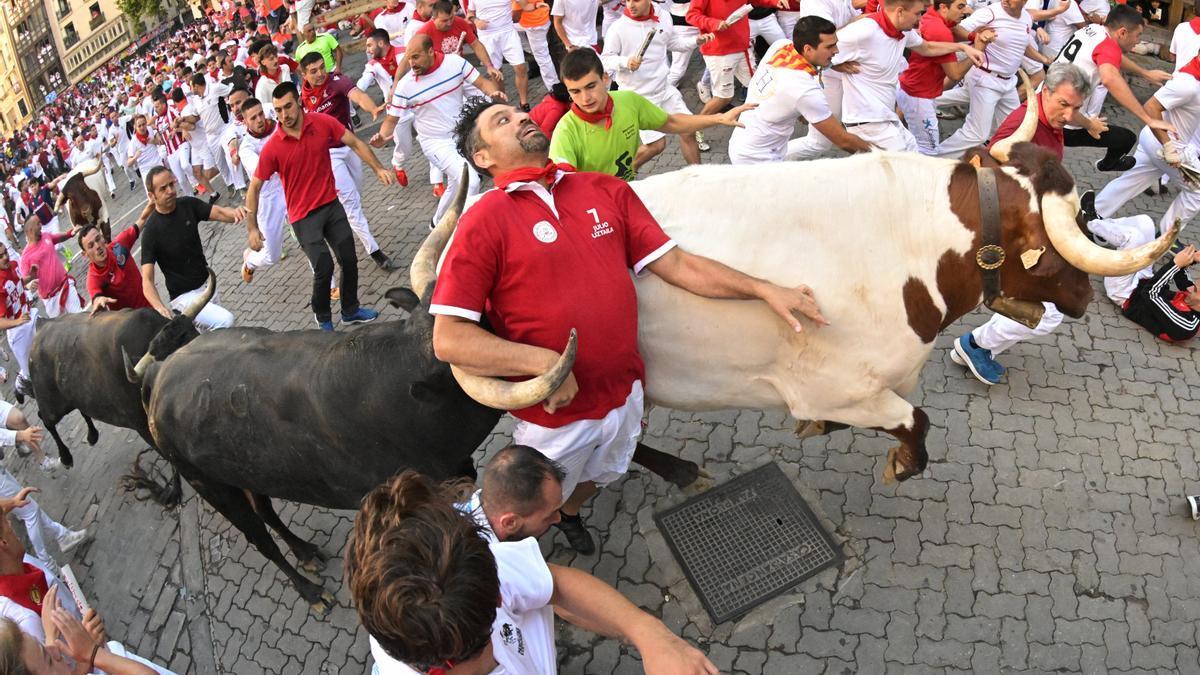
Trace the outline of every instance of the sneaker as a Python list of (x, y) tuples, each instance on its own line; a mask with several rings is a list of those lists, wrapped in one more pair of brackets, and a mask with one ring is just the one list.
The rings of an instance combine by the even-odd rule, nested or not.
[(330, 332), (334, 331), (334, 327), (331, 320), (323, 321), (318, 319), (317, 324), (320, 330)]
[(331, 301), (336, 301), (340, 300), (340, 290), (337, 286), (330, 289), (330, 297)]
[(400, 187), (406, 187), (409, 183), (408, 177), (405, 170), (401, 168), (394, 167), (394, 171), (397, 183)]
[(355, 128), (361, 126), (361, 119), (358, 113), (356, 111), (352, 116), (352, 121)]
[(379, 268), (387, 272), (392, 272), (399, 269), (400, 265), (396, 263), (381, 250), (379, 250), (371, 255), (372, 260), (376, 263)]
[(565, 535), (571, 548), (581, 555), (592, 555), (595, 551), (595, 543), (579, 515), (569, 516), (560, 511), (560, 520), (556, 525), (561, 532)]
[(45, 456), (38, 467), (45, 473), (51, 473), (62, 467), (61, 459), (49, 456)]
[(136, 188), (136, 182), (130, 179), (129, 183), (129, 187), (131, 191), (135, 190)]
[(211, 205), (215, 204), (219, 201), (221, 197), (221, 193), (214, 191), (208, 199), (209, 204)]
[(440, 182), (433, 185), (432, 191), (434, 196), (439, 199), (442, 197), (445, 192), (446, 188), (445, 183)]
[(706, 140), (702, 131), (695, 131), (695, 138), (698, 145), (698, 149), (702, 152), (707, 152), (711, 150), (711, 146)]
[(1170, 193), (1167, 183), (1160, 183), (1157, 195), (1162, 196), (1169, 195)]
[(1157, 195), (1158, 193), (1155, 188), (1152, 186), (1143, 190), (1143, 195), (1152, 197)]
[(701, 79), (696, 86), (698, 95), (701, 102), (706, 103), (712, 98), (712, 91), (710, 83)]
[(1107, 172), (1123, 172), (1131, 169), (1136, 165), (1136, 161), (1133, 156), (1125, 155), (1110, 163), (1105, 163), (1104, 159), (1096, 161), (1095, 167), (1098, 171)]
[(1200, 521), (1200, 496), (1188, 496), (1186, 498), (1191, 509), (1193, 521), (1194, 520)]
[(1098, 219), (1098, 215), (1095, 210), (1095, 202), (1096, 194), (1094, 190), (1086, 190), (1080, 197), (1081, 212), (1084, 217), (1086, 223)]
[(66, 553), (81, 544), (89, 538), (89, 533), (86, 528), (78, 531), (69, 531), (65, 534), (56, 540), (59, 548), (61, 552)]
[(14, 386), (14, 392), (18, 402), (23, 404), (26, 396), (32, 396), (30, 379), (19, 374)]
[(245, 283), (249, 283), (253, 282), (254, 270), (249, 267), (246, 261), (252, 251), (249, 248), (245, 248), (243, 254), (243, 266), (241, 270), (241, 277)]
[(342, 313), (342, 322), (346, 324), (350, 324), (367, 323), (373, 321), (378, 318), (379, 312), (370, 308), (360, 307), (351, 314)]
[(992, 356), (990, 351), (971, 344), (971, 334), (967, 333), (955, 340), (951, 354), (951, 359), (957, 364), (968, 368), (979, 381), (989, 385), (994, 385), (1000, 382), (1005, 370)]

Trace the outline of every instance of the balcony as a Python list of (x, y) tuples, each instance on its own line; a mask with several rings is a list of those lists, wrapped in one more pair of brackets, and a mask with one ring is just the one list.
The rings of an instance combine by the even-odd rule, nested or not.
[(62, 58), (68, 81), (73, 84), (79, 81), (114, 55), (131, 43), (133, 34), (132, 27), (125, 14), (121, 14), (106, 22), (101, 22), (90, 36), (65, 50)]
[(89, 28), (94, 31), (101, 26), (106, 23), (107, 19), (103, 12), (93, 14), (89, 22)]

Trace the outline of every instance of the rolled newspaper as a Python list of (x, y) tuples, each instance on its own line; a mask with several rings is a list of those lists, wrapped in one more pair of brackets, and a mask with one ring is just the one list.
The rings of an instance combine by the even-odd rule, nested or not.
[(641, 45), (637, 53), (636, 58), (640, 60), (643, 58), (654, 37), (657, 32), (657, 29), (648, 32)]
[(746, 4), (732, 11), (725, 21), (725, 23), (731, 26), (749, 14), (752, 9), (752, 5)]
[(81, 615), (87, 612), (90, 607), (72, 570), (69, 564), (60, 566), (62, 579), (70, 592)]

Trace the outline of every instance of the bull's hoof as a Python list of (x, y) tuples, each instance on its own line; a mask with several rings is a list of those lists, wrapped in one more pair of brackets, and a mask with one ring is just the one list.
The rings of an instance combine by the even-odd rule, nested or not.
[(86, 438), (87, 443), (94, 446), (97, 442), (99, 438), (99, 434), (98, 430), (93, 427), (88, 430)]
[(697, 467), (698, 471), (697, 476), (688, 484), (680, 487), (682, 493), (688, 497), (692, 497), (707, 491), (715, 486), (715, 480), (713, 476), (702, 467)]
[(901, 462), (898, 457), (898, 452), (899, 448), (895, 447), (889, 449), (881, 480), (883, 484), (890, 485), (907, 480), (922, 473), (922, 469), (908, 467)]
[(846, 424), (824, 420), (801, 420), (797, 422), (795, 431), (796, 435), (801, 439), (824, 435), (837, 431), (849, 428)]
[(66, 452), (60, 452), (60, 456), (59, 458), (61, 463), (64, 468), (69, 469), (73, 468), (74, 464), (73, 457), (70, 453)]
[(328, 592), (323, 590), (320, 597), (317, 601), (310, 603), (310, 610), (319, 618), (325, 618), (336, 603), (334, 596)]

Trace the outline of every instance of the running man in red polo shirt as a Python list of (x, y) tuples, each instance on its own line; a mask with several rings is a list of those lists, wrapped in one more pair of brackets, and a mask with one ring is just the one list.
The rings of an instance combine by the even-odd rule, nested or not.
[(344, 144), (370, 166), (383, 185), (394, 184), (395, 175), (380, 165), (372, 151), (339, 120), (321, 113), (305, 113), (295, 86), (289, 82), (277, 86), (273, 101), (279, 127), (263, 147), (246, 198), (248, 246), (255, 251), (262, 249), (264, 239), (257, 223), (257, 209), (263, 184), (278, 172), (283, 186), (289, 221), (313, 269), (312, 307), (321, 330), (333, 331), (329, 289), (333, 273), (332, 249), (341, 270), (341, 293), (342, 321), (347, 324), (369, 322), (378, 317), (378, 311), (359, 306), (357, 259), (353, 234), (337, 193), (329, 150)]
[[(497, 189), (485, 193), (461, 218), (439, 275), (429, 311), (436, 315), (432, 340), (438, 358), (472, 373), (511, 376), (541, 373), (555, 360), (571, 328), (578, 328), (579, 348), (572, 375), (542, 404), (513, 412), (520, 420), (513, 442), (533, 447), (565, 466), (561, 528), (575, 550), (588, 555), (595, 545), (578, 515), (582, 503), (602, 485), (618, 479), (626, 470), (641, 431), (643, 364), (637, 348), (637, 304), (631, 273), (653, 272), (670, 283), (705, 297), (762, 299), (798, 332), (801, 314), (817, 326), (826, 324), (809, 287), (784, 288), (743, 274), (713, 260), (686, 253), (675, 246), (630, 187), (621, 179), (603, 174), (566, 171), (548, 161), (550, 141), (526, 112), (476, 97), (468, 101), (455, 131), (460, 152), (478, 169), (493, 176)], [(477, 325), (485, 311), (494, 334)]]
[(112, 242), (106, 242), (103, 233), (94, 225), (84, 225), (78, 232), (78, 242), (84, 255), (88, 260), (87, 288), (92, 300), (92, 314), (102, 310), (151, 307), (144, 295), (141, 273), (132, 253), (132, 249), (146, 220), (155, 207), (149, 200), (135, 224), (118, 234)]

